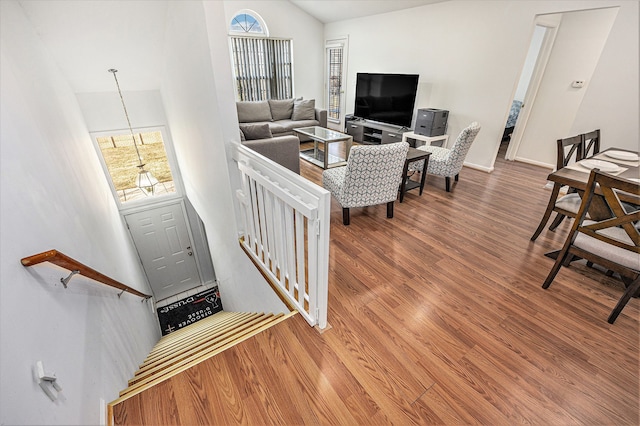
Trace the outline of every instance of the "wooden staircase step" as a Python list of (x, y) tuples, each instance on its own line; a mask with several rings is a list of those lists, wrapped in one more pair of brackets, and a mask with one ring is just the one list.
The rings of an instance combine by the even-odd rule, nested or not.
[(206, 318), (189, 325), (190, 326), (185, 327), (163, 336), (161, 338), (152, 349), (155, 350), (171, 344), (193, 333), (197, 330), (199, 330), (220, 324), (239, 316), (246, 315), (250, 315), (250, 313), (220, 311)]
[[(188, 369), (193, 366), (249, 338), (297, 313), (292, 312), (287, 314), (253, 314), (258, 316), (236, 330), (226, 332), (218, 339), (204, 344), (200, 347), (193, 347), (185, 352), (181, 351), (175, 358), (170, 358), (164, 363), (156, 365), (152, 370), (144, 372), (142, 377), (137, 376), (132, 379), (128, 388), (120, 392), (119, 401), (141, 392)], [(191, 332), (199, 333), (202, 327), (194, 327)], [(194, 323), (182, 330), (186, 330), (199, 323)], [(227, 316), (220, 316), (226, 319)], [(189, 334), (185, 332), (180, 334)]]
[(129, 386), (154, 373), (180, 361), (180, 360), (190, 356), (195, 355), (219, 343), (242, 333), (245, 330), (268, 319), (273, 315), (257, 314), (240, 323), (235, 323), (235, 327), (225, 328), (212, 333), (203, 335), (198, 338), (177, 347), (165, 357), (157, 358), (152, 361), (147, 363), (134, 374), (134, 378), (129, 381)]
[(214, 319), (214, 321), (210, 321), (206, 327), (194, 328), (190, 334), (183, 334), (180, 338), (173, 341), (169, 344), (164, 343), (160, 348), (155, 347), (140, 366), (142, 368), (159, 360), (165, 359), (173, 353), (181, 350), (188, 346), (192, 346), (202, 341), (221, 334), (229, 330), (239, 326), (251, 319), (256, 318), (259, 314), (244, 313), (231, 317), (222, 317), (221, 321), (215, 322), (219, 319)]

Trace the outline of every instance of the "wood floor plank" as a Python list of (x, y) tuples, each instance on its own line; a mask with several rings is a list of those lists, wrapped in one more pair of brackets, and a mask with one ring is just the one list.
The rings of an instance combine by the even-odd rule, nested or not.
[(472, 415), (466, 412), (463, 407), (458, 404), (455, 397), (451, 397), (436, 384), (429, 389), (419, 400), (414, 403), (414, 407), (419, 414), (422, 424), (436, 424), (453, 425), (478, 424)]
[(203, 364), (202, 369), (206, 377), (205, 382), (207, 385), (207, 396), (213, 403), (216, 423), (221, 424), (257, 424), (253, 413), (243, 402), (242, 397), (238, 388), (235, 384), (233, 375), (225, 357), (223, 356), (217, 356), (208, 360)]
[[(329, 271), (329, 330), (320, 334), (297, 315), (156, 386), (117, 404), (114, 409), (115, 424), (400, 424), (640, 424), (640, 299), (633, 298), (612, 326), (605, 320), (625, 288), (618, 279), (578, 261), (562, 270), (547, 291), (540, 288), (554, 261), (543, 255), (562, 246), (571, 222), (565, 220), (554, 233), (545, 229), (534, 243), (529, 240), (546, 206), (550, 190), (544, 188), (549, 170), (526, 164), (506, 161), (499, 157), (493, 173), (464, 168), (451, 193), (445, 192), (443, 178), (428, 176), (423, 196), (410, 190), (402, 203), (396, 202), (393, 219), (387, 219), (385, 205), (351, 210), (351, 225), (342, 225), (342, 208), (332, 199)], [(321, 184), (322, 170), (301, 160), (301, 175)], [(185, 412), (191, 399), (198, 399), (192, 413)]]
[[(307, 353), (308, 349), (298, 340), (292, 339), (291, 329), (284, 327), (275, 328), (257, 338), (255, 343), (260, 344), (265, 356), (274, 361), (274, 366), (283, 383), (285, 390), (298, 400), (299, 411), (305, 416), (303, 424), (355, 424), (356, 420), (352, 415), (349, 409), (339, 397), (331, 382), (321, 367), (308, 359)], [(297, 371), (296, 376), (289, 375), (289, 371)]]
[(297, 341), (301, 349), (306, 351), (307, 361), (313, 361), (317, 367), (327, 379), (332, 390), (336, 393), (339, 400), (344, 402), (356, 424), (364, 424), (381, 410), (362, 385), (351, 373), (348, 368), (342, 361), (340, 354), (332, 349), (325, 338), (317, 338), (303, 321), (288, 321), (286, 324), (288, 328), (287, 333), (282, 329), (283, 336), (287, 336), (286, 341)]
[(207, 424), (213, 424), (216, 418), (212, 414), (217, 408), (209, 397), (209, 393), (205, 383), (207, 376), (204, 369), (190, 369), (181, 374), (176, 376), (172, 383), (175, 394), (175, 403), (180, 415), (181, 423), (186, 425)]

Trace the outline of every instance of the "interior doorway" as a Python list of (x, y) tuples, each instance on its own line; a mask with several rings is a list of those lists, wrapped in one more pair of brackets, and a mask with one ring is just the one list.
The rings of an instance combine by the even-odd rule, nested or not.
[(531, 38), (526, 57), (516, 90), (514, 94), (502, 138), (498, 156), (503, 155), (508, 160), (514, 160), (525, 128), (549, 59), (559, 24), (561, 19), (561, 14), (544, 16), (537, 19)]
[(511, 105), (511, 107), (502, 137), (500, 150), (506, 154), (506, 150), (510, 142), (521, 111), (525, 104), (524, 102), (527, 90), (529, 86), (545, 35), (547, 31), (547, 27), (536, 25), (534, 30), (525, 62)]
[[(587, 128), (579, 129), (574, 128), (576, 119), (579, 115), (582, 102), (588, 90), (590, 81), (598, 65), (601, 55), (619, 9), (617, 6), (607, 8), (589, 9), (538, 16), (533, 25), (545, 27), (545, 33), (526, 92), (524, 100), (513, 129), (505, 155), (505, 159), (522, 161), (552, 169), (556, 164), (556, 140), (577, 133), (591, 131), (598, 127), (597, 121), (592, 121)], [(516, 87), (514, 86), (512, 99), (515, 99)], [(496, 155), (500, 151), (497, 142)], [(505, 123), (508, 114), (505, 110)], [(532, 26), (532, 40), (534, 34)]]

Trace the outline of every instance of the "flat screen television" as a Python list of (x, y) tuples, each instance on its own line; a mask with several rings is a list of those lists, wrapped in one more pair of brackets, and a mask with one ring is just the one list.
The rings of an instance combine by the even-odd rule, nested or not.
[(357, 73), (355, 106), (354, 116), (378, 122), (401, 126), (410, 127), (412, 120), (418, 80), (419, 75), (411, 74)]

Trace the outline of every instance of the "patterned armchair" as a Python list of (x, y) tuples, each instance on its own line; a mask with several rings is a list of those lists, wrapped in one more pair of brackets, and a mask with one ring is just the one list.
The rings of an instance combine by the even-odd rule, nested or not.
[[(418, 149), (433, 153), (429, 158), (427, 173), (445, 177), (446, 187), (446, 191), (449, 192), (451, 187), (450, 178), (454, 177), (457, 182), (459, 178), (459, 173), (463, 166), (464, 160), (471, 145), (481, 128), (477, 122), (473, 122), (466, 128), (462, 130), (451, 149), (427, 145), (418, 147)], [(417, 162), (410, 165), (410, 170), (422, 171), (423, 166), (421, 162)]]
[(355, 146), (351, 148), (346, 166), (329, 169), (323, 172), (323, 187), (330, 191), (343, 208), (343, 225), (349, 225), (350, 221), (349, 208), (362, 207), (387, 203), (387, 218), (393, 218), (393, 205), (396, 198), (401, 181), (403, 169), (409, 146), (406, 142), (392, 144)]

